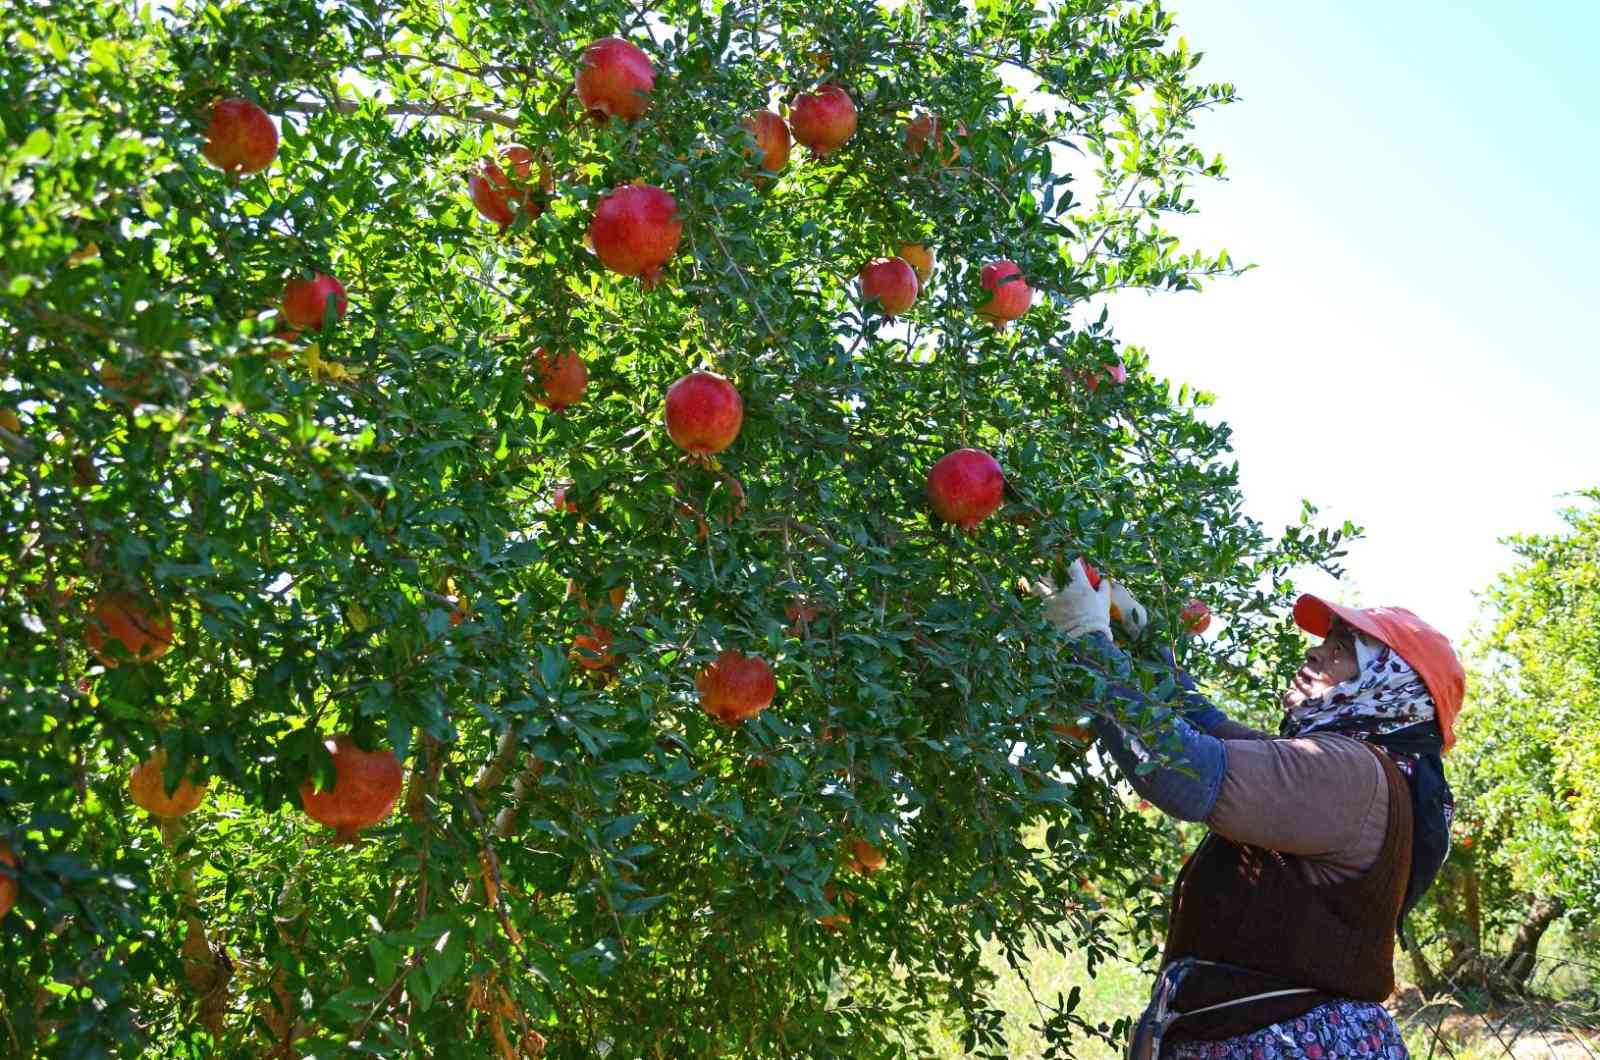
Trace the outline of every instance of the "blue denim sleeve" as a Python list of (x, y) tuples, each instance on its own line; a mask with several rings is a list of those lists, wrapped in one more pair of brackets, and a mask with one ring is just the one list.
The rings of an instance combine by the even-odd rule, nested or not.
[(1226, 768), (1226, 750), (1222, 741), (1200, 731), (1180, 717), (1173, 718), (1171, 723), (1182, 749), (1171, 764), (1160, 764), (1141, 774), (1138, 769), (1143, 763), (1158, 762), (1141, 743), (1109, 717), (1097, 716), (1093, 723), (1098, 738), (1134, 789), (1144, 798), (1170, 816), (1187, 821), (1205, 821), (1215, 805)]
[[(1136, 791), (1160, 810), (1182, 821), (1204, 821), (1214, 807), (1227, 766), (1224, 743), (1204, 730), (1228, 718), (1198, 691), (1190, 678), (1177, 669), (1169, 652), (1165, 657), (1184, 693), (1169, 724), (1177, 739), (1177, 749), (1163, 763), (1110, 716), (1097, 715), (1093, 723), (1099, 740)], [(1093, 650), (1113, 673), (1126, 674), (1126, 658), (1109, 639), (1097, 634), (1091, 637)], [(1113, 682), (1108, 689), (1110, 700), (1134, 711), (1147, 706), (1149, 699), (1135, 687)], [(1140, 765), (1155, 764), (1141, 774)]]
[(1220, 724), (1229, 720), (1228, 716), (1199, 691), (1193, 679), (1185, 672), (1178, 668), (1170, 650), (1163, 648), (1161, 654), (1172, 671), (1175, 680), (1184, 693), (1180, 698), (1182, 714), (1189, 723), (1202, 732), (1210, 733)]

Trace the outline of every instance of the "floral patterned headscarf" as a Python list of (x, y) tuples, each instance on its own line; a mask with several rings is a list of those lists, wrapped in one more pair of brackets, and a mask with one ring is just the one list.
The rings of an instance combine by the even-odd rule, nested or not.
[(1322, 731), (1336, 731), (1362, 739), (1385, 734), (1435, 719), (1435, 703), (1422, 677), (1390, 647), (1353, 630), (1359, 673), (1322, 696), (1308, 699), (1290, 710), (1281, 721), (1280, 734), (1289, 738)]

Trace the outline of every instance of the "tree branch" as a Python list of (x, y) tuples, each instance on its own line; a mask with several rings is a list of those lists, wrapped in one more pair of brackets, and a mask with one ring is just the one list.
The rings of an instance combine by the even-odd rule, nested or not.
[[(385, 114), (394, 115), (404, 115), (424, 117), (444, 117), (456, 120), (493, 124), (515, 130), (519, 126), (515, 118), (487, 107), (471, 106), (459, 111), (451, 109), (440, 103), (427, 104), (396, 103), (384, 105)], [(339, 113), (353, 113), (363, 105), (361, 101), (339, 99), (331, 101), (300, 100), (283, 104), (281, 109), (287, 112), (314, 114), (332, 110)]]

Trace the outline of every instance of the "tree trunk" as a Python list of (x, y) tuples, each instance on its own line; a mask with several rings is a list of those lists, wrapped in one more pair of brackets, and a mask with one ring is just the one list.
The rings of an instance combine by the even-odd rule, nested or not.
[(1501, 966), (1501, 974), (1518, 993), (1524, 992), (1536, 966), (1537, 950), (1545, 931), (1566, 912), (1565, 902), (1560, 897), (1536, 896), (1519, 926), (1508, 953)]
[(1445, 985), (1426, 957), (1418, 940), (1412, 938), (1407, 952), (1418, 988), (1425, 999), (1431, 999), (1445, 992)]

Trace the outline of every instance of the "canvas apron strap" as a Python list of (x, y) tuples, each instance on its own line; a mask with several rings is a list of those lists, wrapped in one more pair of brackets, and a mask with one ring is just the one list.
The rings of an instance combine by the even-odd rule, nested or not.
[(1170, 1006), (1187, 974), (1196, 967), (1232, 967), (1224, 964), (1191, 958), (1183, 958), (1167, 964), (1158, 973), (1151, 990), (1151, 1000), (1133, 1028), (1126, 1053), (1127, 1060), (1159, 1060), (1164, 1036), (1172, 1024), (1180, 1018), (1268, 998), (1318, 992), (1310, 988), (1291, 988), (1255, 994), (1184, 1012), (1173, 1010)]

